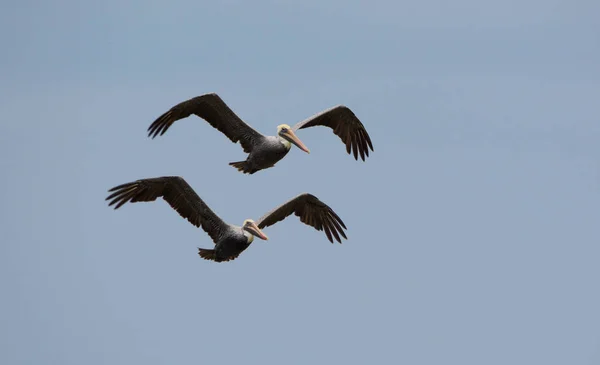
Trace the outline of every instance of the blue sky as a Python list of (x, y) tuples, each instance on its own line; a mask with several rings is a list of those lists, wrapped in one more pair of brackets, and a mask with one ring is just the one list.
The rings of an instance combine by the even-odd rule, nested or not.
[[(516, 1), (488, 2), (460, 0), (454, 2), (336, 1), (224, 1), (217, 3), (183, 1), (23, 2), (4, 5), (0, 17), (0, 110), (0, 160), (3, 170), (0, 268), (1, 300), (0, 362), (7, 364), (229, 364), (386, 363), (429, 364), (600, 364), (600, 265), (600, 162), (600, 27), (597, 22), (600, 4), (590, 1)], [(324, 235), (290, 218), (264, 231), (271, 240), (255, 243), (236, 261), (219, 265), (199, 259), (196, 248), (212, 246), (209, 236), (182, 219), (163, 202), (129, 205), (115, 212), (103, 202), (110, 187), (137, 179), (167, 175), (182, 175), (215, 212), (233, 225), (258, 216), (300, 192), (311, 192), (333, 207), (347, 224), (349, 240), (332, 246)], [(243, 119), (264, 134), (273, 134), (280, 123), (292, 124), (335, 104), (346, 104), (364, 121), (376, 149), (366, 163), (354, 161), (330, 130), (315, 128), (298, 132), (312, 154), (294, 150), (275, 168), (247, 177), (226, 164), (244, 158), (242, 150), (197, 117), (180, 122), (155, 141), (146, 137), (147, 125), (175, 103), (207, 92), (218, 92)]]

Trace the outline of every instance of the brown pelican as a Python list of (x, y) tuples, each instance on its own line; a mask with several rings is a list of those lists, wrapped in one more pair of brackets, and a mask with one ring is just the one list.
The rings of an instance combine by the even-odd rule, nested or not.
[(184, 218), (197, 227), (201, 227), (211, 238), (215, 244), (215, 249), (207, 249), (199, 248), (199, 254), (203, 259), (219, 262), (234, 260), (251, 244), (255, 236), (264, 240), (268, 239), (261, 229), (272, 225), (284, 219), (294, 213), (304, 223), (313, 227), (319, 231), (324, 230), (328, 239), (332, 244), (334, 239), (341, 244), (340, 235), (347, 240), (344, 230), (346, 226), (337, 214), (328, 206), (312, 194), (304, 193), (293, 198), (266, 214), (258, 220), (246, 219), (241, 227), (227, 224), (211, 210), (182, 177), (172, 176), (142, 179), (117, 186), (109, 190), (112, 194), (105, 199), (110, 200), (109, 207), (116, 203), (115, 210), (128, 202), (149, 202), (161, 197)]
[(277, 125), (277, 136), (264, 136), (247, 124), (231, 110), (225, 102), (215, 93), (209, 93), (189, 99), (174, 106), (155, 120), (148, 128), (148, 135), (153, 138), (160, 134), (164, 134), (174, 122), (194, 114), (203, 119), (227, 136), (233, 143), (240, 142), (244, 152), (250, 154), (245, 161), (234, 162), (228, 163), (243, 173), (252, 174), (260, 170), (272, 167), (288, 153), (292, 143), (309, 154), (309, 150), (295, 134), (296, 130), (316, 126), (325, 126), (331, 128), (336, 135), (345, 143), (348, 155), (352, 153), (357, 161), (359, 153), (363, 162), (369, 154), (369, 148), (373, 151), (373, 146), (370, 138), (362, 123), (348, 107), (339, 105), (323, 111), (291, 127), (286, 124)]

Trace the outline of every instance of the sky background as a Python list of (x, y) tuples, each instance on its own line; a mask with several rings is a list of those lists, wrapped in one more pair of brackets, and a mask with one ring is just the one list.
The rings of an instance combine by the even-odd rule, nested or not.
[[(600, 3), (596, 1), (337, 1), (129, 1), (76, 2), (8, 1), (0, 12), (0, 111), (1, 214), (0, 277), (0, 363), (10, 365), (69, 364), (332, 364), (600, 364), (600, 147)], [(349, 240), (332, 246), (323, 235), (292, 217), (265, 230), (269, 242), (256, 241), (236, 261), (219, 264), (199, 259), (196, 247), (213, 247), (210, 237), (181, 218), (164, 202), (127, 205), (115, 212), (104, 201), (109, 188), (132, 180), (167, 175), (182, 175), (213, 210), (227, 222), (240, 225), (246, 218), (256, 218), (300, 192), (311, 192), (333, 207), (347, 224)], [(181, 121), (155, 141), (146, 137), (148, 124), (174, 104), (206, 92), (216, 92), (247, 122), (264, 134), (275, 134), (278, 123), (292, 124), (335, 104), (346, 104), (363, 120), (376, 150), (364, 164), (348, 156), (341, 141), (324, 127), (298, 132), (312, 154), (295, 149), (275, 167), (248, 177), (226, 164), (246, 158), (241, 149), (198, 117)]]

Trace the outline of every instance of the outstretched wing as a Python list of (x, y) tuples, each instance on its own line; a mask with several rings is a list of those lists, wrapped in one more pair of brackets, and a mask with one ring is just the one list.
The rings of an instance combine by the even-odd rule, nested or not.
[(328, 206), (312, 194), (304, 193), (292, 199), (271, 211), (259, 219), (256, 223), (259, 228), (268, 227), (284, 219), (293, 213), (300, 218), (301, 222), (313, 227), (319, 231), (324, 230), (330, 242), (333, 243), (332, 234), (338, 242), (341, 243), (340, 234), (343, 238), (347, 239), (343, 229), (347, 229), (345, 225), (338, 215)]
[(182, 177), (172, 176), (143, 179), (113, 187), (109, 192), (114, 192), (105, 199), (111, 201), (108, 206), (116, 205), (113, 209), (117, 209), (127, 202), (151, 202), (161, 197), (175, 210), (184, 218), (197, 227), (201, 227), (212, 239), (216, 243), (226, 230), (227, 224), (220, 219), (202, 200), (191, 187)]
[(338, 105), (314, 115), (309, 118), (294, 125), (293, 130), (295, 130), (316, 126), (323, 126), (330, 127), (337, 136), (345, 143), (348, 155), (352, 151), (356, 160), (358, 160), (358, 152), (364, 162), (365, 156), (369, 156), (369, 148), (374, 151), (371, 140), (364, 126), (352, 111), (347, 107), (342, 105)]
[(263, 135), (241, 120), (216, 93), (209, 93), (189, 99), (174, 106), (155, 120), (148, 128), (148, 135), (153, 138), (160, 134), (162, 136), (175, 121), (186, 118), (193, 114), (205, 120), (212, 126), (227, 136), (231, 141), (235, 143), (239, 141), (245, 153), (250, 153), (254, 145), (264, 137)]

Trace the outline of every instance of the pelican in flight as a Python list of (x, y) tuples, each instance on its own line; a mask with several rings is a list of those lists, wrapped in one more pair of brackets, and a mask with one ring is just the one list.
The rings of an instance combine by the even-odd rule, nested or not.
[(254, 129), (237, 116), (227, 104), (215, 93), (208, 93), (179, 103), (157, 118), (148, 128), (148, 136), (154, 138), (158, 135), (163, 135), (175, 121), (186, 118), (193, 114), (205, 120), (215, 128), (223, 133), (234, 143), (240, 142), (244, 152), (249, 154), (245, 161), (234, 162), (228, 163), (243, 173), (252, 174), (260, 170), (272, 167), (288, 153), (292, 144), (309, 154), (309, 150), (297, 136), (295, 130), (317, 126), (325, 126), (331, 128), (346, 146), (346, 150), (348, 154), (352, 153), (357, 161), (359, 153), (362, 160), (369, 156), (369, 148), (374, 151), (370, 137), (362, 123), (348, 107), (339, 105), (323, 111), (291, 127), (286, 124), (277, 125), (277, 136), (265, 136)]
[(199, 248), (199, 255), (204, 259), (219, 262), (234, 260), (252, 243), (255, 236), (263, 240), (269, 239), (261, 230), (280, 221), (294, 213), (304, 223), (319, 231), (323, 230), (331, 244), (334, 239), (341, 244), (341, 237), (347, 239), (344, 230), (346, 226), (337, 214), (328, 206), (312, 194), (304, 193), (293, 198), (266, 214), (258, 220), (246, 219), (240, 227), (226, 223), (213, 212), (182, 177), (172, 176), (142, 179), (120, 185), (108, 190), (113, 193), (105, 199), (110, 201), (109, 206), (116, 204), (114, 210), (129, 202), (151, 202), (161, 197), (184, 218), (197, 227), (201, 227), (211, 238), (215, 244), (215, 249), (207, 249)]

